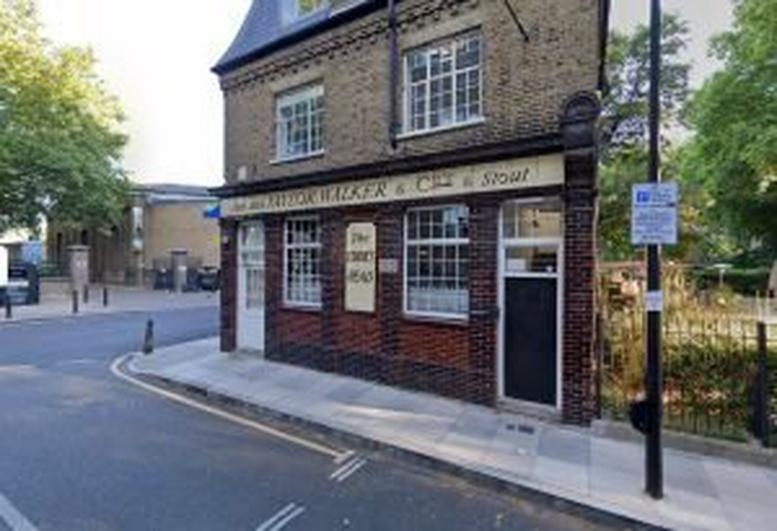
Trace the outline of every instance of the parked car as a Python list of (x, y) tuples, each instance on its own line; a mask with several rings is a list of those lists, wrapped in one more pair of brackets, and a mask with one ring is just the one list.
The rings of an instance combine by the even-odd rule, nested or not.
[(200, 289), (207, 291), (216, 291), (220, 289), (220, 284), (221, 280), (220, 275), (220, 269), (213, 267), (203, 267), (198, 270), (198, 284)]

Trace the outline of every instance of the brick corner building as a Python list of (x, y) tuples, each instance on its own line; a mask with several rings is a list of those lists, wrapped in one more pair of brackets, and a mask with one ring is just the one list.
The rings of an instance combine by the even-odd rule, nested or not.
[(594, 413), (592, 374), (594, 324), (597, 128), (609, 5), (608, 0), (402, 0), (256, 0), (232, 46), (216, 66), (225, 98), (225, 185), (215, 191), (222, 199), (222, 351), (247, 350), (271, 359), (497, 407), (559, 417), (569, 423), (588, 424)]

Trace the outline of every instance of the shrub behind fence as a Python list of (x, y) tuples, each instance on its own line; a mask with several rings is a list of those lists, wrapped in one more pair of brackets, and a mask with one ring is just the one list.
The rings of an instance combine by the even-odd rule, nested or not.
[[(701, 296), (688, 281), (681, 269), (668, 267), (664, 275), (666, 297), (663, 323), (664, 405), (664, 424), (667, 428), (708, 436), (744, 441), (757, 431), (759, 410), (757, 319), (754, 315), (743, 314), (734, 303), (711, 296)], [(600, 278), (600, 315), (599, 322), (600, 406), (604, 416), (625, 420), (631, 402), (640, 398), (644, 388), (644, 284), (639, 267), (616, 271), (608, 270)], [(769, 418), (772, 438), (777, 440), (777, 324), (767, 326), (767, 379), (769, 386), (769, 409), (763, 413)]]

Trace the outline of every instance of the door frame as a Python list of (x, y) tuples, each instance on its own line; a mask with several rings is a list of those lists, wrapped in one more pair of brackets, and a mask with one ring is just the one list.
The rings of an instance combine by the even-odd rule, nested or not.
[[(537, 197), (508, 200), (501, 205), (498, 220), (498, 239), (497, 278), (499, 317), (497, 345), (497, 393), (498, 402), (524, 409), (539, 411), (548, 411), (555, 414), (561, 411), (563, 403), (562, 391), (563, 383), (563, 356), (564, 274), (564, 236), (539, 238), (519, 238), (507, 239), (504, 235), (504, 222), (505, 206), (511, 204), (535, 204), (545, 202), (548, 198)], [(555, 407), (508, 397), (505, 392), (505, 354), (506, 308), (505, 283), (508, 278), (539, 279), (556, 279), (557, 290), (556, 370), (556, 402)], [(508, 273), (505, 266), (506, 250), (512, 247), (536, 247), (539, 246), (555, 246), (558, 250), (557, 273)], [(563, 202), (561, 202), (561, 212), (563, 217)]]
[[(237, 243), (237, 277), (235, 302), (236, 306), (236, 330), (237, 350), (242, 351), (263, 354), (266, 348), (266, 237), (266, 226), (263, 220), (256, 218), (249, 218), (240, 221), (238, 225)], [(263, 277), (262, 282), (263, 295), (262, 322), (262, 345), (260, 349), (253, 346), (246, 346), (242, 341), (243, 336), (242, 329), (245, 318), (245, 301), (246, 291), (248, 287), (243, 256), (243, 229), (251, 225), (259, 227), (262, 233), (262, 262), (261, 269)]]

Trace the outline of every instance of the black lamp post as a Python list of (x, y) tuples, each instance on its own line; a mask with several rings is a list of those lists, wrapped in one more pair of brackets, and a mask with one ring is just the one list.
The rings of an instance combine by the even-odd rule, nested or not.
[[(646, 491), (652, 498), (659, 499), (663, 497), (663, 472), (661, 430), (663, 410), (662, 398), (663, 392), (663, 385), (661, 351), (661, 311), (650, 307), (647, 313), (647, 344), (646, 389), (648, 410), (645, 459), (646, 469)], [(648, 182), (660, 183), (660, 153), (659, 149), (660, 137), (660, 85), (661, 63), (661, 7), (660, 0), (651, 0), (650, 61), (650, 108), (649, 117), (650, 142)], [(652, 293), (661, 291), (660, 246), (653, 244), (647, 246), (647, 266), (648, 270), (647, 291)]]

